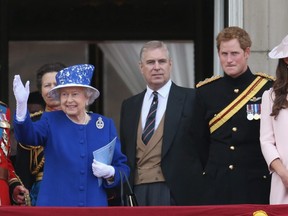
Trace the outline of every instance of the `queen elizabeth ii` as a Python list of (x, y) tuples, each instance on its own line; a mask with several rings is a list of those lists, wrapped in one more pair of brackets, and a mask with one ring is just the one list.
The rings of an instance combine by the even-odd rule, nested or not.
[[(44, 146), (45, 165), (43, 179), (41, 184), (36, 206), (76, 206), (80, 207), (91, 206), (107, 206), (107, 196), (104, 188), (111, 188), (120, 184), (120, 171), (129, 175), (130, 169), (126, 164), (127, 158), (121, 151), (121, 146), (113, 120), (96, 113), (87, 112), (88, 105), (92, 104), (99, 95), (99, 91), (90, 85), (94, 69), (93, 65), (85, 64), (81, 64), (65, 68), (58, 72), (56, 76), (57, 86), (50, 91), (51, 96), (60, 100), (61, 110), (52, 112), (45, 112), (39, 121), (32, 123), (27, 110), (27, 102), (29, 94), (29, 80), (24, 86), (19, 75), (15, 75), (13, 83), (13, 89), (16, 100), (16, 112), (14, 120), (14, 126), (16, 139), (22, 143), (28, 143), (36, 146), (40, 145)], [(116, 142), (111, 164), (106, 164), (98, 161), (93, 158), (93, 152), (111, 142), (116, 136)]]

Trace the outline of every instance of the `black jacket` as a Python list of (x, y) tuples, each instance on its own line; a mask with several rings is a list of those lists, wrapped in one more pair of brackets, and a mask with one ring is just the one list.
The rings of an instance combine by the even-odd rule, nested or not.
[[(194, 140), (196, 131), (195, 132), (194, 122), (195, 114), (193, 106), (195, 105), (195, 89), (183, 88), (172, 83), (167, 104), (165, 115), (163, 138), (161, 166), (166, 182), (177, 205), (190, 205), (197, 204), (199, 200), (202, 174), (202, 166), (200, 160), (200, 154), (198, 143)], [(130, 181), (133, 186), (133, 182), (136, 162), (135, 160), (136, 154), (137, 131), (141, 113), (141, 109), (145, 91), (143, 92), (124, 101), (121, 108), (120, 129), (120, 135), (123, 152), (128, 156), (128, 164), (131, 169)]]
[(221, 78), (208, 82), (197, 89), (198, 113), (198, 122), (201, 122), (204, 128), (203, 137), (205, 141), (209, 146), (209, 157), (205, 169), (205, 184), (203, 196), (203, 204), (233, 204), (252, 203), (269, 204), (270, 180), (270, 175), (265, 161), (261, 151), (259, 138), (260, 120), (247, 120), (247, 110), (249, 111), (252, 105), (256, 109), (260, 109), (261, 99), (263, 92), (272, 86), (272, 82), (268, 76), (264, 78), (269, 80), (258, 92), (254, 97), (250, 100), (235, 114), (223, 125), (210, 135), (208, 124), (211, 119), (229, 104), (249, 86), (254, 80), (257, 77), (248, 69), (245, 73), (235, 79), (225, 75)]

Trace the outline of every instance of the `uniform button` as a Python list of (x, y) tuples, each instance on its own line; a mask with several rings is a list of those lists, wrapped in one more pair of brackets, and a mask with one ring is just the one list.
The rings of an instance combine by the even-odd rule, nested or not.
[(239, 89), (234, 89), (234, 93), (239, 93)]
[(207, 172), (203, 172), (202, 175), (205, 175), (206, 173)]
[(233, 165), (229, 165), (229, 169), (232, 170), (234, 169), (234, 166)]
[(80, 191), (84, 191), (84, 186), (80, 186), (79, 189)]
[(235, 150), (235, 146), (230, 146), (230, 150)]
[(233, 127), (232, 130), (234, 132), (236, 132), (238, 130), (237, 127)]
[(218, 114), (214, 114), (214, 117), (218, 116), (216, 115)]
[(265, 175), (262, 177), (265, 179), (268, 177)]

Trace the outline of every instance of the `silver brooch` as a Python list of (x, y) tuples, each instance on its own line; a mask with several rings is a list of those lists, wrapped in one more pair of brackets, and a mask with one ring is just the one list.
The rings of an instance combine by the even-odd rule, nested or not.
[(101, 117), (98, 117), (98, 120), (96, 122), (96, 127), (99, 129), (103, 129), (104, 127), (104, 123)]

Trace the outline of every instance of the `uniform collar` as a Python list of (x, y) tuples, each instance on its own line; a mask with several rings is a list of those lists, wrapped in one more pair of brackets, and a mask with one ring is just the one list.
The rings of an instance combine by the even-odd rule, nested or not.
[(249, 67), (248, 67), (246, 71), (238, 77), (237, 78), (233, 78), (229, 76), (226, 74), (224, 74), (224, 79), (225, 79), (230, 82), (235, 84), (239, 84), (244, 83), (246, 82), (254, 79), (254, 77)]

